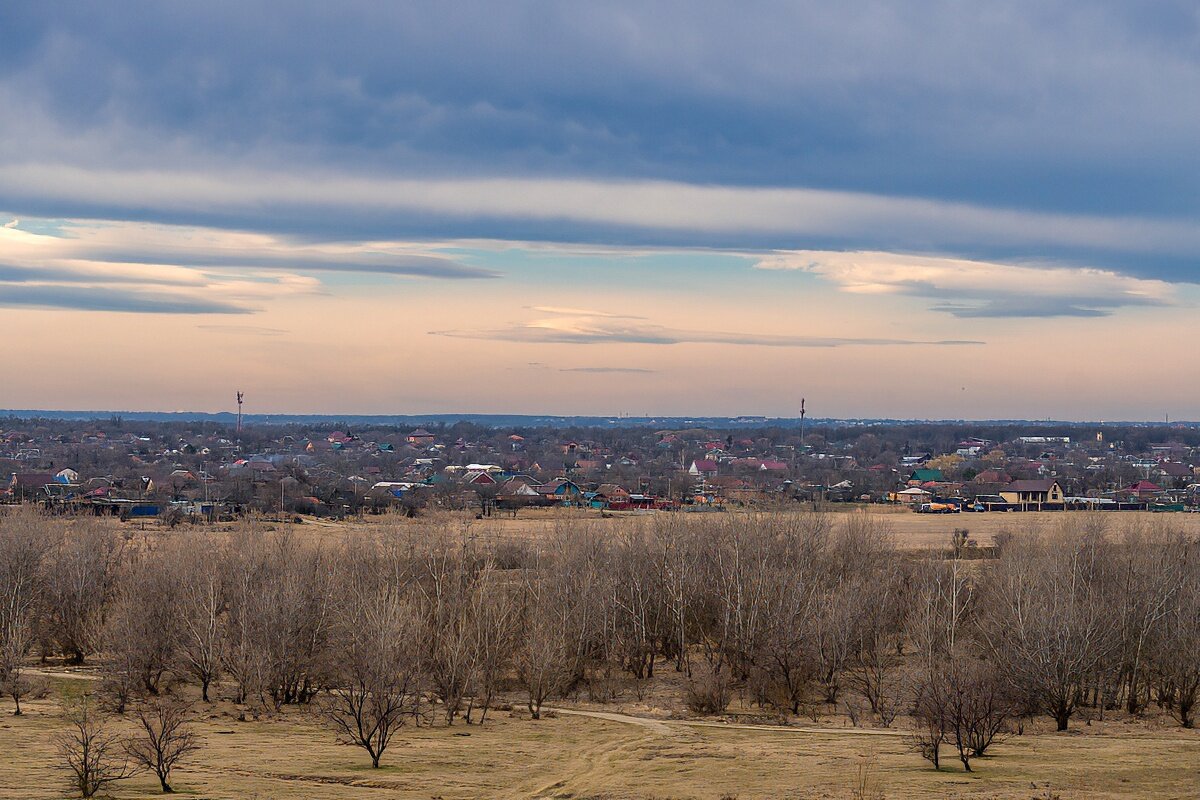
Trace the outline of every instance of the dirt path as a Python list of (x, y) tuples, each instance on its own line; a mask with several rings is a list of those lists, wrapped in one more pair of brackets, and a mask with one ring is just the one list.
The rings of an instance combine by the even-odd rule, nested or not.
[(666, 734), (671, 732), (671, 724), (667, 721), (644, 717), (640, 717), (616, 712), (603, 712), (561, 708), (557, 707), (550, 708), (548, 706), (545, 710), (564, 715), (573, 716), (581, 716), (640, 726), (647, 728), (659, 734)]
[(548, 708), (544, 710), (567, 716), (581, 716), (635, 726), (640, 729), (635, 735), (615, 744), (611, 742), (599, 742), (580, 751), (568, 762), (564, 777), (549, 783), (539, 783), (524, 796), (535, 798), (547, 798), (572, 797), (575, 793), (568, 787), (602, 785), (607, 778), (618, 773), (622, 762), (636, 758), (639, 751), (666, 736), (676, 736), (680, 732), (657, 720), (630, 716), (618, 713)]
[(29, 674), (41, 676), (41, 677), (91, 681), (97, 681), (101, 680), (101, 676), (94, 673), (66, 671), (59, 671), (50, 669), (34, 668), (30, 668), (23, 671)]
[(582, 716), (645, 727), (661, 735), (671, 733), (679, 728), (712, 728), (728, 730), (746, 730), (774, 734), (799, 734), (841, 736), (882, 736), (899, 737), (905, 735), (901, 731), (890, 729), (852, 728), (829, 728), (825, 727), (760, 725), (694, 720), (663, 720), (629, 715), (617, 712), (601, 712), (553, 707), (546, 710), (565, 715)]

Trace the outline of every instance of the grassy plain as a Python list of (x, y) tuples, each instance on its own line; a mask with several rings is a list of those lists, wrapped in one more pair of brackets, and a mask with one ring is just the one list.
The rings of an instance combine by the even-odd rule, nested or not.
[[(1067, 734), (1041, 729), (996, 745), (994, 756), (976, 761), (974, 773), (966, 773), (946, 754), (947, 768), (936, 773), (907, 748), (904, 738), (895, 731), (845, 728), (832, 719), (825, 730), (690, 723), (674, 720), (637, 722), (607, 711), (614, 719), (563, 713), (537, 721), (500, 712), (484, 726), (407, 728), (376, 771), (360, 751), (335, 744), (332, 734), (309, 713), (292, 711), (276, 719), (240, 722), (235, 708), (225, 703), (207, 711), (198, 726), (204, 746), (173, 778), (179, 796), (228, 800), (348, 800), (352, 798), (603, 798), (607, 800), (664, 798), (852, 798), (864, 768), (879, 798), (995, 798), (1000, 800), (1112, 798), (1193, 798), (1200, 792), (1200, 734), (1142, 722), (1081, 724)], [(0, 797), (4, 800), (49, 800), (64, 797), (64, 778), (50, 740), (62, 724), (56, 699), (32, 702), (25, 718), (0, 718)], [(135, 800), (160, 796), (155, 780), (144, 776), (119, 784), (113, 796)]]

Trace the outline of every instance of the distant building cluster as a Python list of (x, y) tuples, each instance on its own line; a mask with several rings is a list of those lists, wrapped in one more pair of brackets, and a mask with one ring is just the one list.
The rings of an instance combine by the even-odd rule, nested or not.
[(230, 518), (249, 511), (339, 516), (392, 509), (414, 514), (431, 507), (468, 510), (484, 515), (555, 506), (589, 508), (612, 514), (719, 509), (728, 506), (834, 502), (893, 503), (932, 513), (1090, 509), (1192, 510), (1200, 500), (1200, 431), (1185, 427), (1067, 427), (1069, 432), (1032, 433), (1015, 423), (969, 433), (969, 423), (880, 423), (869, 425), (810, 425), (805, 435), (794, 427), (655, 429), (643, 426), (592, 428), (503, 428), (461, 423), (412, 428), (316, 429), (300, 425), (249, 425), (240, 432), (217, 423), (128, 423), (117, 419), (84, 423), (56, 420), (0, 420), (0, 499), (5, 502), (36, 502), (55, 509), (126, 517)]

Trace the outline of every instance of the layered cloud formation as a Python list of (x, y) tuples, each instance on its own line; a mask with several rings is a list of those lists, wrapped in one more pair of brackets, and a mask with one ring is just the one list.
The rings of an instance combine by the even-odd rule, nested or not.
[(425, 252), (419, 246), (392, 242), (312, 242), (265, 234), (140, 223), (80, 221), (56, 224), (41, 232), (24, 230), (19, 219), (0, 228), (0, 305), (148, 313), (245, 314), (260, 310), (262, 302), (291, 294), (325, 292), (320, 280), (312, 274), (355, 272), (385, 276), (451, 279), (495, 278), (498, 273)]
[[(521, 395), (555, 390), (565, 411), (583, 385), (662, 382), (663, 402), (688, 385), (672, 383), (697, 349), (742, 370), (746, 384), (774, 385), (784, 361), (795, 376), (822, 375), (850, 400), (871, 394), (880, 366), (903, 358), (907, 371), (952, 358), (955, 374), (1049, 339), (1082, 363), (1108, 354), (1099, 345), (1189, 326), (1199, 277), (1200, 8), (1180, 1), (1007, 0), (982, 6), (952, 2), (590, 2), (328, 3), (295, 2), (284, 11), (257, 0), (180, 4), (121, 0), (106, 4), (13, 5), (0, 23), (0, 225), (0, 277), (0, 339), (58, 327), (134, 337), (166, 359), (185, 333), (242, 345), (248, 376), (268, 371), (275, 391), (299, 385), (315, 352), (346, 365), (345, 384), (388, 411), (397, 387), (378, 394), (368, 378), (403, 365), (425, 376), (412, 401), (436, 410), (455, 406), (463, 362), (491, 386), (549, 352), (568, 354), (541, 371), (546, 387), (512, 383), (499, 403), (529, 411)], [(25, 386), (0, 391), (0, 406), (36, 406), (58, 383), (30, 373)], [(1135, 357), (1139, 372), (1121, 392), (1133, 405), (1140, 385), (1167, 385), (1174, 375)], [(946, 372), (895, 376), (922, 388)], [(1031, 384), (992, 391), (1021, 400)], [(1180, 397), (1200, 396), (1200, 386), (1179, 386)]]
[(848, 292), (862, 294), (904, 294), (936, 301), (930, 307), (964, 318), (1013, 317), (1105, 316), (1124, 306), (1173, 306), (1174, 287), (1166, 281), (1143, 279), (1101, 269), (1001, 264), (957, 259), (876, 252), (838, 252), (798, 251), (774, 254), (759, 261), (756, 267), (767, 270), (799, 270), (818, 275)]
[(662, 345), (685, 344), (712, 344), (799, 348), (828, 348), (852, 346), (939, 345), (962, 345), (983, 344), (979, 341), (961, 340), (924, 341), (905, 339), (837, 337), (813, 335), (780, 335), (744, 332), (729, 332), (672, 328), (651, 322), (642, 317), (579, 309), (536, 308), (550, 315), (497, 329), (432, 331), (437, 335), (450, 337), (539, 344), (639, 344)]

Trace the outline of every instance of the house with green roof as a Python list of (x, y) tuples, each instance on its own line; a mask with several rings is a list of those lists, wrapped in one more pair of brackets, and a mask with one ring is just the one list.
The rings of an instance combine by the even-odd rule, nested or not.
[(941, 470), (934, 468), (922, 468), (914, 470), (910, 477), (909, 483), (923, 484), (929, 482), (942, 482), (945, 480)]

